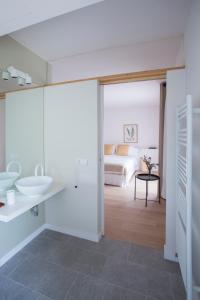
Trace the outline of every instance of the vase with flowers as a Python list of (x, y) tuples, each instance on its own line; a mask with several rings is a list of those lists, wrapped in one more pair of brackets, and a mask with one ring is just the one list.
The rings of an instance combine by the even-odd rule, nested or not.
[(157, 164), (151, 162), (151, 157), (147, 157), (145, 154), (143, 160), (144, 161), (147, 167), (149, 174), (150, 176), (151, 174), (151, 172), (153, 168), (156, 168)]

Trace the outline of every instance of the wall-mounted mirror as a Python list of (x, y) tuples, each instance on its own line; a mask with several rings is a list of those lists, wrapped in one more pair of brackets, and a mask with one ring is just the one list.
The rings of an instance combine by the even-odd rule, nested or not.
[(5, 144), (5, 155), (6, 164), (12, 160), (16, 160), (20, 162), (22, 166), (22, 172), (21, 176), (27, 176), (34, 175), (34, 169), (37, 163), (43, 163), (44, 159), (44, 146), (43, 125), (44, 121), (43, 119), (44, 111), (43, 109), (44, 105), (44, 101), (43, 97), (44, 93), (44, 88), (36, 88), (34, 89), (7, 93), (5, 103), (5, 123), (6, 127)]

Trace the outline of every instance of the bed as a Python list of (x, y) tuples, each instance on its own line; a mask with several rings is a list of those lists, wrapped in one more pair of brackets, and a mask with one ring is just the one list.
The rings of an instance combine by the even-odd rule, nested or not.
[(124, 187), (128, 186), (129, 183), (131, 178), (135, 172), (138, 168), (139, 162), (139, 158), (137, 155), (133, 156), (122, 156), (114, 154), (112, 155), (104, 155), (104, 184), (117, 186)]

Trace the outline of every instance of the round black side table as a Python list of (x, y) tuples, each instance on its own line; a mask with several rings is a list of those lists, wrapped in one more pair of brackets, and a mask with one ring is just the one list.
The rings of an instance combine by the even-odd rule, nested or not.
[(158, 180), (158, 188), (159, 204), (160, 202), (161, 195), (160, 184), (160, 178), (159, 176), (154, 174), (141, 173), (136, 175), (135, 176), (135, 187), (134, 196), (134, 200), (136, 200), (136, 179), (137, 179), (141, 180), (146, 181), (146, 198), (145, 207), (147, 207), (148, 190), (148, 183), (149, 181), (153, 181)]

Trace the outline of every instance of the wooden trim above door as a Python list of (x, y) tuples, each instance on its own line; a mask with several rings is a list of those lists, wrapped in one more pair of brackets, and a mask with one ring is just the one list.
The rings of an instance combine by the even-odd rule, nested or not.
[(99, 80), (100, 84), (104, 85), (121, 83), (126, 82), (136, 81), (155, 80), (159, 80), (166, 79), (166, 77), (167, 71), (174, 70), (183, 69), (186, 67), (184, 66), (178, 66), (180, 67), (175, 67), (159, 69), (153, 70), (136, 72), (120, 74), (113, 75), (107, 76), (99, 77)]
[(176, 67), (172, 67), (153, 70), (143, 71), (128, 73), (117, 74), (104, 76), (93, 77), (74, 80), (70, 80), (61, 82), (57, 82), (48, 84), (39, 85), (35, 87), (31, 87), (14, 90), (5, 92), (6, 93), (0, 93), (0, 95), (2, 94), (4, 98), (0, 98), (1, 99), (5, 99), (5, 94), (10, 92), (19, 91), (44, 87), (61, 85), (65, 84), (92, 80), (98, 80), (101, 85), (115, 84), (120, 83), (139, 81), (152, 80), (162, 80), (166, 79), (166, 77), (167, 71), (174, 70), (184, 69), (186, 67), (184, 66), (178, 66)]

